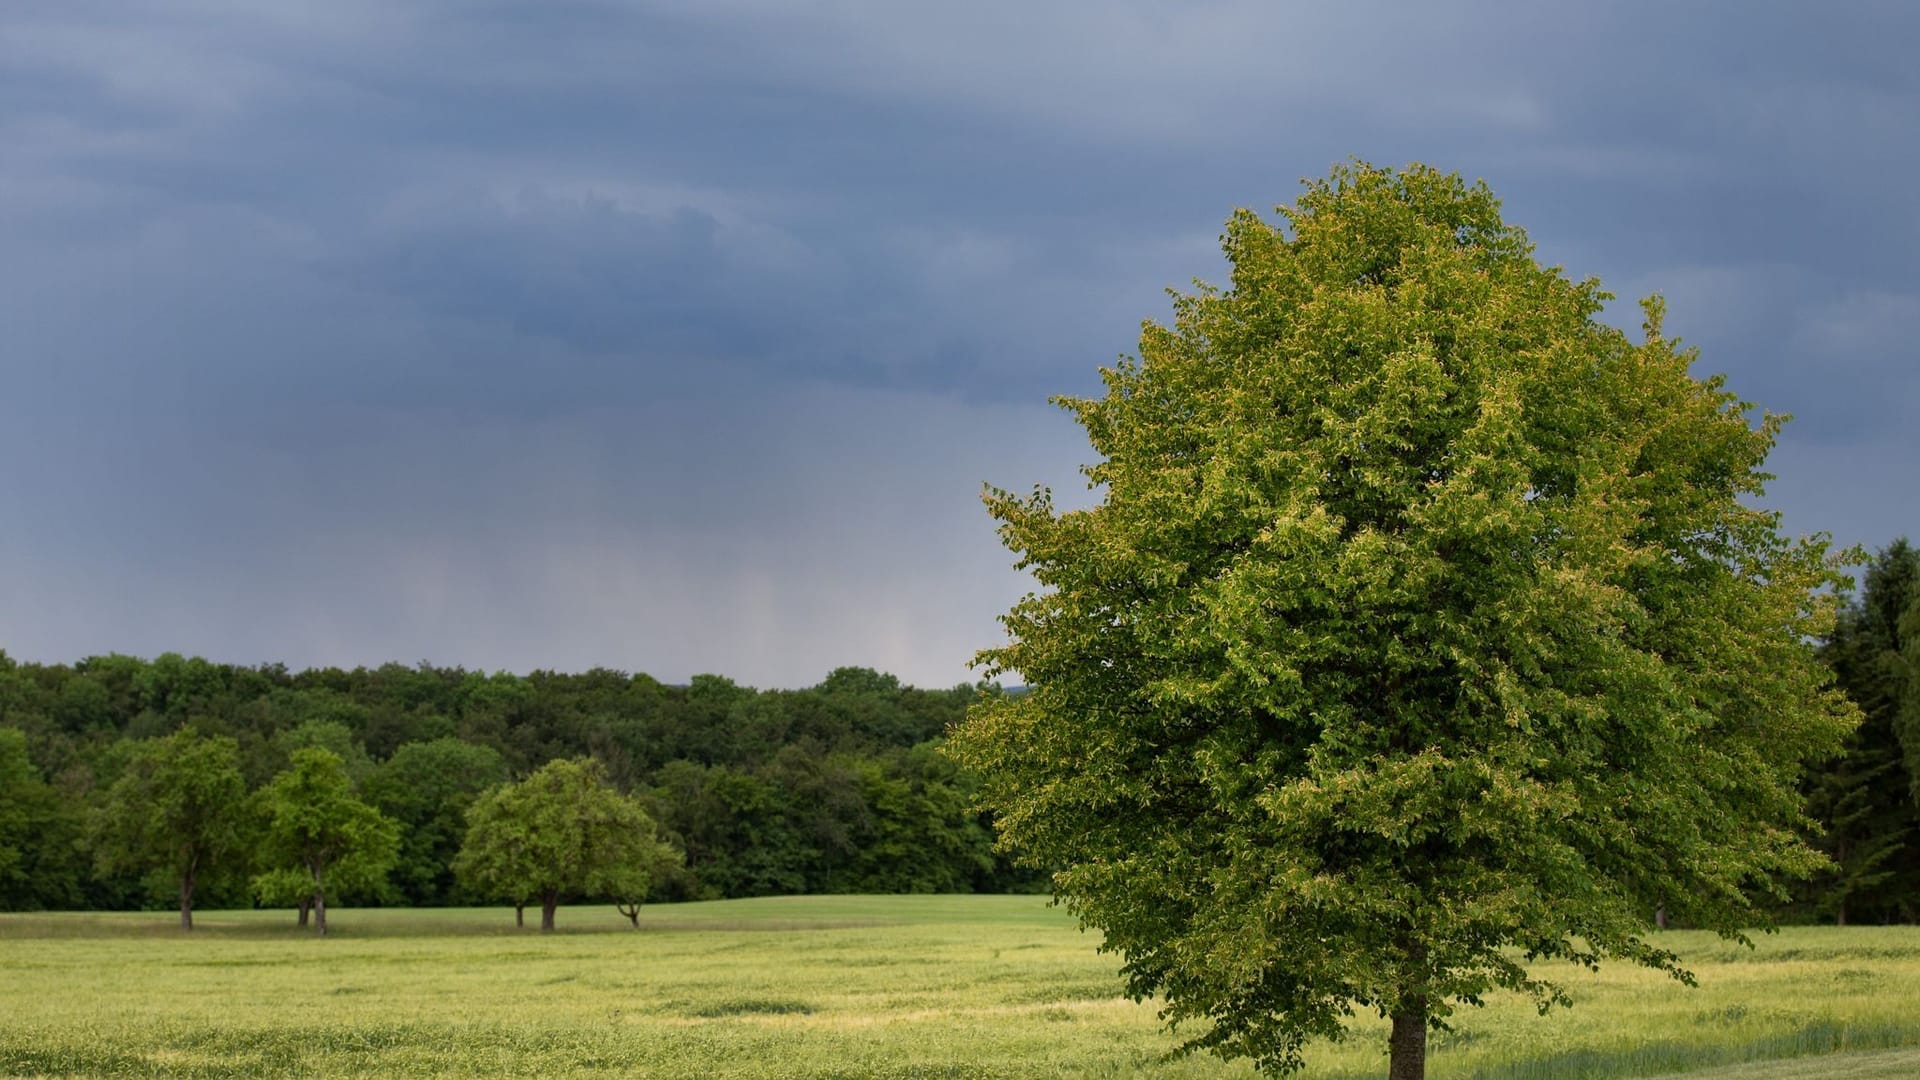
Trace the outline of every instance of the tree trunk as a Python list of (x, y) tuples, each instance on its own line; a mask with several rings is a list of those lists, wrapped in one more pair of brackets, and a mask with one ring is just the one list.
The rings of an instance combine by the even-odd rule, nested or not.
[[(1843, 883), (1839, 891), (1839, 899), (1835, 912), (1835, 926), (1844, 928), (1847, 924), (1847, 915), (1846, 910), (1848, 890)], [(1844, 866), (1849, 858), (1849, 844), (1843, 838), (1838, 844), (1833, 856), (1833, 860), (1836, 866)]]
[(297, 905), (298, 918), (297, 923), (298, 928), (303, 930), (308, 928), (310, 924), (310, 914), (313, 903), (313, 896), (309, 894), (300, 899)]
[(1392, 1033), (1390, 1039), (1390, 1057), (1389, 1080), (1425, 1080), (1425, 1071), (1427, 1040), (1427, 1003), (1424, 996), (1415, 996), (1406, 1000), (1401, 1010), (1392, 1016)]
[(324, 888), (324, 869), (315, 866), (313, 870), (314, 886), (313, 898), (315, 931), (318, 936), (325, 936), (327, 932), (326, 909), (326, 900)]
[(192, 899), (195, 886), (195, 882), (193, 873), (189, 873), (182, 876), (180, 884), (179, 897), (179, 906), (180, 926), (183, 931), (189, 931), (193, 930), (192, 911)]
[(524, 902), (516, 902), (515, 907), (516, 928), (524, 928), (524, 914), (525, 906)]
[(638, 917), (641, 905), (638, 901), (631, 904), (616, 904), (616, 909), (623, 915), (629, 919), (633, 929), (637, 931), (639, 927)]
[(555, 915), (557, 907), (557, 893), (548, 892), (543, 898), (541, 932), (552, 932), (555, 928)]
[(1654, 921), (1657, 929), (1666, 930), (1668, 926), (1668, 919), (1663, 905), (1656, 908), (1655, 917)]

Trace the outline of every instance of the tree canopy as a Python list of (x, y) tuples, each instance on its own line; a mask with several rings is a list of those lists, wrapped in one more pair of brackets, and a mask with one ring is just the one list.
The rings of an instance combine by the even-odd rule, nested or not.
[(383, 883), (398, 851), (398, 826), (355, 795), (346, 765), (336, 753), (321, 746), (308, 746), (292, 751), (288, 769), (258, 794), (265, 821), (260, 854), (268, 870), (256, 887), (261, 894), (299, 897), (302, 889), (311, 897), (316, 934), (327, 934), (327, 897), (329, 885), (352, 884), (371, 891)]
[[(651, 899), (706, 899), (786, 893), (920, 889), (991, 891), (1033, 887), (1038, 878), (994, 851), (982, 815), (971, 806), (970, 780), (952, 768), (926, 770), (944, 731), (982, 690), (972, 685), (920, 690), (869, 668), (840, 668), (811, 688), (758, 690), (712, 674), (680, 686), (612, 669), (488, 673), (426, 664), (292, 670), (281, 664), (243, 666), (167, 654), (153, 660), (105, 654), (69, 664), (17, 662), (0, 650), (0, 729), (23, 735), (22, 777), (36, 773), (44, 787), (21, 780), (14, 804), (0, 792), (0, 845), (19, 853), (0, 885), (0, 909), (45, 907), (126, 908), (162, 902), (146, 869), (94, 858), (83, 824), (143, 745), (183, 728), (234, 740), (246, 788), (257, 791), (287, 769), (292, 751), (318, 745), (340, 755), (360, 797), (401, 825), (402, 853), (378, 899), (387, 904), (433, 905), (474, 902), (449, 869), (466, 830), (465, 810), (481, 791), (559, 758), (593, 757), (613, 786), (637, 796), (688, 861), (656, 879)], [(279, 881), (239, 859), (198, 887), (196, 903), (245, 903), (248, 880), (258, 901), (276, 905), (311, 896), (294, 873)], [(904, 850), (908, 834), (928, 842), (908, 853), (875, 859), (868, 849)], [(921, 813), (952, 814), (952, 820), (920, 821)]]
[(674, 859), (656, 834), (655, 824), (640, 803), (607, 785), (603, 767), (591, 760), (560, 759), (550, 762), (522, 781), (495, 788), (472, 803), (466, 840), (454, 863), (456, 872), (477, 894), (509, 899), (518, 907), (536, 899), (542, 905), (542, 931), (552, 931), (559, 901), (570, 896), (599, 896), (637, 910), (656, 874)]
[(1834, 862), (1815, 887), (1815, 911), (1839, 923), (1905, 921), (1920, 919), (1920, 780), (1920, 667), (1920, 551), (1902, 538), (1879, 553), (1866, 567), (1860, 592), (1843, 607), (1824, 651), (1838, 682), (1861, 708), (1865, 720), (1847, 741), (1844, 755), (1823, 765), (1810, 789), (1812, 806), (1826, 826), (1822, 845)]
[(466, 744), (451, 736), (404, 745), (374, 771), (362, 788), (367, 800), (402, 826), (400, 854), (393, 873), (402, 895), (413, 903), (444, 904), (457, 895), (450, 866), (466, 830), (465, 814), (475, 797), (508, 779), (506, 766), (499, 753), (490, 747)]
[(246, 856), (246, 786), (240, 770), (237, 742), (229, 737), (204, 737), (190, 727), (134, 746), (125, 769), (106, 792), (93, 820), (93, 848), (98, 865), (107, 872), (122, 870), (148, 875), (156, 886), (176, 889), (181, 928), (191, 930), (194, 898), (199, 887), (213, 874), (236, 872)]
[(69, 906), (77, 899), (80, 868), (75, 857), (79, 849), (79, 819), (72, 806), (47, 784), (28, 754), (26, 737), (19, 731), (0, 727), (0, 910)]
[(1801, 763), (1833, 752), (1857, 718), (1807, 644), (1827, 630), (1837, 566), (1823, 539), (1783, 541), (1775, 514), (1750, 507), (1782, 418), (1751, 413), (1716, 377), (1693, 377), (1694, 353), (1662, 334), (1662, 303), (1649, 299), (1640, 343), (1601, 321), (1606, 292), (1540, 264), (1487, 187), (1417, 165), (1398, 171), (1354, 163), (1310, 184), (1277, 225), (1241, 210), (1225, 226), (1230, 285), (1176, 297), (1172, 325), (1144, 325), (1137, 357), (1103, 370), (1105, 396), (1064, 400), (1099, 456), (1086, 472), (1099, 504), (1061, 512), (1047, 491), (986, 493), (1004, 541), (1042, 586), (1004, 617), (1010, 640), (980, 656), (990, 675), (1019, 672), (1032, 690), (976, 705), (950, 746), (981, 774), (1003, 838), (1057, 871), (1055, 893), (1121, 956), (1132, 994), (1157, 996), (1171, 1025), (1200, 1027), (1185, 1045), (1288, 1073), (1311, 1037), (1341, 1038), (1354, 1008), (1392, 1018), (1391, 1076), (1423, 1076), (1427, 1028), (1500, 988), (1559, 1003), (1566, 994), (1529, 961), (1624, 959), (1688, 977), (1648, 933), (1655, 908), (1728, 934), (1766, 919), (1758, 896), (1820, 864), (1802, 841)]

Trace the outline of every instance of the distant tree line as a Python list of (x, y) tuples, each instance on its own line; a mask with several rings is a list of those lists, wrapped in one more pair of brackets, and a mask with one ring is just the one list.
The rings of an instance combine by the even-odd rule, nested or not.
[[(55, 665), (16, 662), (0, 651), (0, 909), (173, 907), (261, 904), (308, 911), (329, 901), (428, 906), (500, 902), (538, 906), (548, 927), (557, 901), (589, 898), (618, 903), (633, 917), (641, 901), (833, 892), (996, 892), (1040, 889), (1045, 877), (994, 851), (991, 822), (972, 809), (976, 784), (939, 751), (943, 734), (989, 686), (918, 690), (868, 668), (841, 668), (811, 689), (759, 691), (710, 674), (679, 687), (620, 672), (493, 674), (427, 665), (291, 671), (280, 665), (244, 667), (167, 654), (150, 661), (115, 654)], [(1866, 717), (1843, 753), (1806, 775), (1813, 834), (1833, 864), (1781, 907), (1784, 919), (1846, 923), (1920, 922), (1920, 550), (1901, 539), (1873, 557), (1821, 653)], [(533, 867), (523, 849), (537, 789), (569, 783), (588, 801), (604, 794), (616, 800), (572, 812), (575, 832), (554, 843), (578, 856), (565, 867)], [(616, 823), (596, 835), (585, 820)]]
[(70, 665), (15, 662), (0, 651), (0, 910), (179, 907), (188, 926), (193, 907), (285, 906), (324, 929), (327, 903), (435, 906), (503, 902), (539, 908), (549, 928), (557, 902), (590, 899), (616, 903), (632, 918), (642, 901), (829, 892), (1001, 892), (1041, 888), (1044, 879), (994, 851), (991, 823), (973, 808), (974, 783), (938, 750), (943, 733), (988, 686), (922, 691), (869, 668), (840, 668), (811, 689), (759, 691), (710, 674), (681, 687), (621, 672), (494, 674), (428, 665), (291, 671), (280, 665), (245, 667), (168, 654), (151, 660), (108, 654)]

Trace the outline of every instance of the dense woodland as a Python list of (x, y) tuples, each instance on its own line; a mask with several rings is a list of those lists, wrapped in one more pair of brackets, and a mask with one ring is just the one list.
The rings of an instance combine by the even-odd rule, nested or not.
[(493, 674), (427, 665), (292, 672), (281, 666), (243, 667), (168, 654), (149, 661), (114, 654), (58, 666), (17, 662), (0, 653), (0, 909), (167, 907), (175, 903), (173, 876), (113, 857), (118, 844), (101, 827), (121, 778), (147, 747), (184, 728), (235, 748), (242, 786), (228, 798), (254, 801), (259, 835), (238, 838), (197, 883), (197, 907), (242, 906), (261, 898), (270, 792), (303, 748), (323, 747), (341, 760), (354, 794), (399, 826), (399, 857), (382, 881), (342, 881), (348, 903), (443, 905), (488, 901), (459, 882), (450, 868), (465, 836), (467, 808), (483, 793), (559, 759), (592, 758), (613, 787), (636, 798), (684, 860), (654, 881), (653, 899), (713, 898), (795, 893), (1012, 891), (1037, 887), (1036, 877), (993, 852), (990, 824), (972, 809), (969, 781), (937, 750), (942, 733), (986, 687), (917, 690), (872, 670), (844, 667), (809, 689), (759, 691), (707, 674), (682, 687), (619, 672)]
[[(653, 875), (652, 900), (834, 892), (1012, 891), (1041, 888), (1045, 877), (993, 851), (991, 824), (972, 808), (974, 785), (939, 749), (944, 732), (988, 686), (921, 691), (869, 669), (842, 668), (807, 690), (755, 690), (709, 674), (681, 687), (621, 672), (493, 674), (427, 665), (291, 671), (282, 666), (242, 667), (168, 654), (150, 661), (110, 654), (67, 665), (16, 662), (0, 651), (0, 909), (171, 907), (179, 884), (171, 876), (117, 857), (104, 829), (117, 783), (156, 741), (185, 729), (234, 747), (240, 780), (219, 798), (248, 804), (254, 826), (236, 835), (198, 881), (199, 907), (278, 902), (271, 888), (272, 803), (297, 790), (296, 753), (317, 746), (338, 758), (351, 794), (397, 826), (398, 856), (384, 875), (339, 878), (336, 898), (357, 904), (440, 905), (487, 902), (452, 872), (476, 799), (553, 761), (591, 757), (612, 788), (635, 797), (682, 859)], [(1809, 806), (1834, 866), (1780, 908), (1785, 919), (1869, 923), (1920, 920), (1920, 553), (1903, 539), (1874, 557), (1822, 653), (1866, 717), (1845, 753), (1806, 778)]]
[(1903, 538), (1877, 554), (1865, 569), (1861, 587), (1842, 611), (1822, 654), (1835, 673), (1836, 680), (1861, 709), (1864, 718), (1841, 758), (1828, 762), (1808, 780), (1809, 810), (1819, 824), (1822, 846), (1834, 865), (1813, 881), (1792, 910), (1797, 916), (1840, 923), (1920, 923), (1920, 551)]

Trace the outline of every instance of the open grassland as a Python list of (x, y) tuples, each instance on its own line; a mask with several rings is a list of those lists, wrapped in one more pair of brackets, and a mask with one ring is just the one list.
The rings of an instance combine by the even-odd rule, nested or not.
[[(525, 1075), (684, 1077), (1201, 1077), (1253, 1075), (1207, 1058), (1168, 1058), (1175, 1040), (1160, 1029), (1152, 1007), (1121, 998), (1115, 960), (1042, 899), (1029, 897), (807, 897), (646, 908), (638, 934), (609, 908), (564, 908), (556, 935), (514, 930), (510, 911), (336, 910), (328, 940), (300, 935), (287, 912), (204, 913), (192, 935), (180, 934), (167, 914), (0, 915), (0, 1075), (194, 1076)], [(1579, 1005), (1541, 1018), (1521, 1001), (1503, 998), (1460, 1016), (1459, 1032), (1436, 1039), (1430, 1077), (1505, 1080), (1656, 1075), (1695, 1070), (1702, 1080), (1877, 1080), (1920, 1075), (1920, 929), (1817, 929), (1761, 937), (1754, 951), (1699, 933), (1666, 935), (1702, 978), (1698, 991), (1628, 967), (1566, 973)], [(1352, 1042), (1316, 1051), (1310, 1077), (1372, 1077), (1385, 1074), (1383, 1024), (1360, 1017)]]

